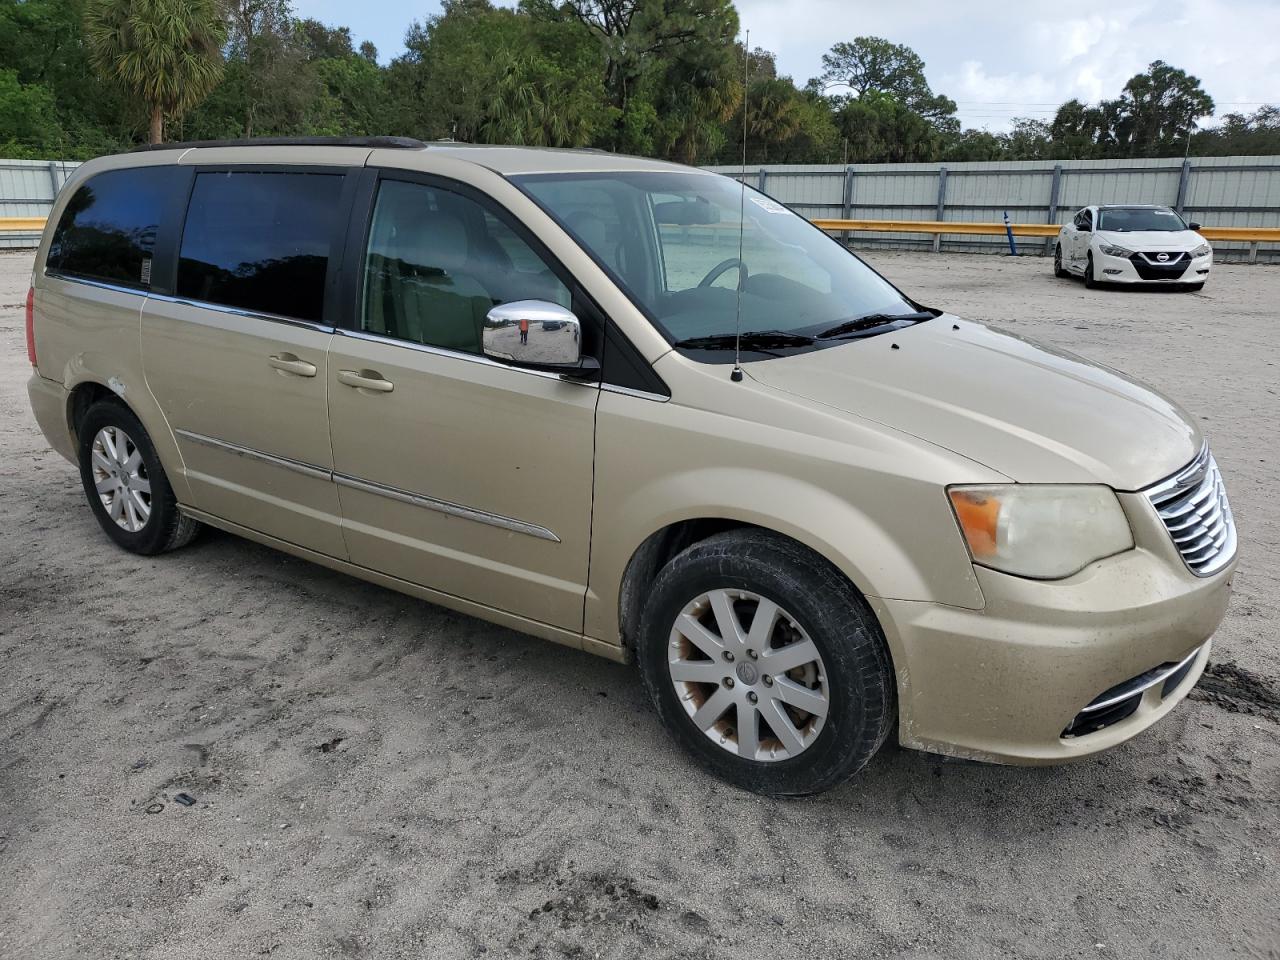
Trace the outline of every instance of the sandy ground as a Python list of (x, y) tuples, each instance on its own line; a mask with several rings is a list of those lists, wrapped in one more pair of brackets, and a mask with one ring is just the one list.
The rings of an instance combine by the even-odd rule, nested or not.
[(1054, 281), (1047, 260), (881, 253), (869, 259), (922, 300), (1102, 360), (1153, 382), (1202, 416), (1229, 484), (1243, 540), (1236, 596), (1217, 640), (1215, 673), (1166, 721), (1109, 755), (1054, 769), (996, 768), (886, 748), (855, 783), (809, 802), (770, 802), (706, 778), (663, 735), (630, 669), (483, 624), (212, 531), (183, 552), (150, 561), (119, 552), (95, 527), (71, 466), (47, 449), (27, 409), (21, 308), (31, 257), (0, 255), (0, 957), (462, 957), (1280, 957), (1280, 753), (1276, 667), (1280, 588), (1279, 268), (1219, 266), (1203, 295), (1086, 291), (1078, 281)]

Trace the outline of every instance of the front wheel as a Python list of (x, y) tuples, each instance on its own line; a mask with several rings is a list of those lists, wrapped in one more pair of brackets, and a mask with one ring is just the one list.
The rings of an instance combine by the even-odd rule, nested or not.
[(830, 563), (790, 540), (767, 531), (728, 532), (690, 546), (659, 572), (643, 615), (637, 654), (643, 681), (661, 719), (676, 739), (713, 773), (742, 788), (771, 796), (799, 796), (827, 790), (857, 773), (880, 748), (893, 726), (896, 698), (895, 677), (883, 634), (862, 597)]
[(1091, 253), (1087, 261), (1087, 265), (1084, 277), (1084, 283), (1086, 288), (1091, 289), (1096, 289), (1099, 285), (1095, 277), (1094, 268), (1094, 264)]
[(147, 432), (132, 411), (119, 402), (108, 400), (96, 403), (85, 413), (78, 427), (79, 463), (82, 482), (90, 506), (103, 529), (119, 546), (134, 553), (152, 555), (183, 546), (195, 537), (202, 525), (180, 512), (174, 494)]

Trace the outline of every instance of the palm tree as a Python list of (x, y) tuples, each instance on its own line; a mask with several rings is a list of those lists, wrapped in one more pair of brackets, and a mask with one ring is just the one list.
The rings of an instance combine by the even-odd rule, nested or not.
[(148, 110), (150, 143), (162, 142), (164, 116), (177, 117), (201, 101), (220, 81), (223, 69), (222, 47), (227, 33), (219, 0), (91, 0), (86, 11), (85, 28), (91, 61), (100, 75), (123, 86), (128, 92), (143, 102)]

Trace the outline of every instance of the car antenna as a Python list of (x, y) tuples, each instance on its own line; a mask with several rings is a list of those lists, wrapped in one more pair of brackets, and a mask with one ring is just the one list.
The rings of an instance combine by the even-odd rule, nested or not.
[(734, 367), (731, 373), (731, 381), (740, 383), (744, 377), (740, 364), (741, 320), (741, 308), (743, 288), (744, 262), (743, 264), (745, 219), (745, 185), (748, 129), (748, 94), (750, 49), (749, 44), (749, 30), (746, 30), (744, 39), (743, 134), (740, 175), (740, 202), (738, 276), (737, 295), (735, 315), (735, 350)]

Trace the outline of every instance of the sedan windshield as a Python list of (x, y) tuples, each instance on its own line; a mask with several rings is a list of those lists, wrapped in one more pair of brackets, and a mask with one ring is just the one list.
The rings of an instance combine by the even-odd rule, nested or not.
[(767, 334), (769, 354), (779, 349), (815, 349), (814, 338), (863, 317), (884, 318), (878, 323), (855, 328), (865, 336), (871, 326), (893, 326), (930, 318), (855, 256), (777, 201), (723, 176), (690, 171), (531, 175), (515, 178), (517, 184), (566, 228), (674, 344), (712, 350), (720, 337), (733, 334), (738, 318), (738, 289), (741, 284), (741, 332)]
[(1099, 212), (1098, 230), (1120, 232), (1176, 232), (1188, 230), (1187, 225), (1178, 214), (1168, 208), (1120, 208), (1102, 208)]

